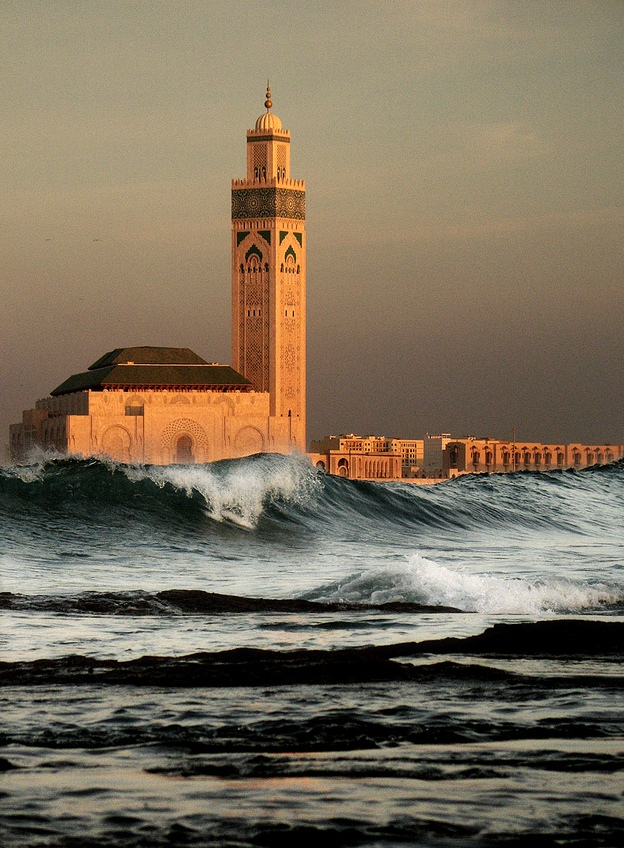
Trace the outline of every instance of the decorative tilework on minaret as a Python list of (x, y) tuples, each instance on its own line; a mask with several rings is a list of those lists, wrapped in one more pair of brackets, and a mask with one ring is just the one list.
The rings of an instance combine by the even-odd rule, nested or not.
[(270, 415), (288, 419), (292, 445), (305, 452), (306, 336), (305, 182), (290, 178), (290, 134), (272, 111), (270, 88), (267, 84), (265, 112), (257, 119), (254, 130), (247, 130), (247, 175), (244, 180), (232, 180), (232, 317), (233, 367), (253, 383), (256, 390), (270, 394)]

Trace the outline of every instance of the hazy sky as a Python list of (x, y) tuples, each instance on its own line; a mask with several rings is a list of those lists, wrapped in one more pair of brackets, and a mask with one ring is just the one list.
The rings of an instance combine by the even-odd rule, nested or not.
[(381, 0), (377, 2), (216, 0), (0, 1), (2, 151), (0, 424), (4, 443), (7, 424), (64, 380), (115, 347), (150, 344), (190, 347), (209, 361), (230, 362), (230, 179), (245, 176), (245, 134), (263, 110), (265, 79), (270, 78), (275, 112), (292, 134), (291, 176), (307, 180), (309, 438), (346, 431), (418, 438), (427, 431), (508, 437), (516, 426), (519, 438), (623, 442), (624, 184), (624, 2), (620, 0)]

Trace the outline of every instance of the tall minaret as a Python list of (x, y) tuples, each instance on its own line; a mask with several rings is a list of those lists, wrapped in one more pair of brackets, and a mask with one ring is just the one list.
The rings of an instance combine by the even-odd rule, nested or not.
[(305, 452), (306, 390), (306, 286), (305, 182), (290, 178), (290, 135), (273, 112), (268, 84), (264, 112), (257, 120), (254, 129), (247, 131), (247, 179), (232, 181), (232, 321), (233, 367), (251, 381), (257, 391), (270, 393), (270, 416), (289, 419), (287, 429), (292, 446)]

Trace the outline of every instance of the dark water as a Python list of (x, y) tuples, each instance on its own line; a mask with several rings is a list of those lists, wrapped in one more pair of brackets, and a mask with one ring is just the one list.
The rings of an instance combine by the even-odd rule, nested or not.
[(624, 463), (577, 472), (468, 477), (431, 487), (353, 482), (317, 475), (304, 459), (265, 456), (204, 466), (157, 468), (125, 467), (94, 461), (44, 459), (29, 466), (0, 470), (0, 845), (12, 846), (292, 845), (306, 838), (334, 846), (623, 845), (624, 833)]

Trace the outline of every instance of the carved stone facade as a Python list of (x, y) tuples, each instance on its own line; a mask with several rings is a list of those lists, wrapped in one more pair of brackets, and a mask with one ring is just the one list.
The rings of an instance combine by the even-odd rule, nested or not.
[(22, 423), (11, 426), (11, 453), (15, 460), (26, 458), (33, 447), (84, 456), (107, 456), (117, 461), (159, 464), (205, 462), (238, 457), (264, 451), (290, 452), (293, 441), (289, 419), (269, 416), (269, 393), (252, 391), (247, 381), (227, 366), (209, 365), (187, 349), (153, 348), (128, 348), (114, 351), (99, 360), (86, 372), (70, 377), (47, 398), (37, 401), (35, 408), (24, 411)]
[(236, 188), (232, 193), (232, 219), (271, 218), (283, 218), (305, 220), (305, 190), (279, 187), (274, 186), (269, 188)]
[(258, 392), (269, 392), (271, 417), (290, 419), (293, 447), (305, 452), (306, 446), (306, 283), (305, 182), (290, 178), (290, 134), (271, 111), (270, 91), (267, 91), (266, 112), (258, 118), (254, 129), (247, 132), (247, 175), (245, 179), (232, 181), (232, 349), (233, 367), (247, 378)]
[[(268, 413), (268, 395), (264, 393), (230, 393), (190, 391), (185, 393), (183, 404), (177, 391), (144, 391), (130, 395), (122, 390), (83, 391), (85, 413), (70, 414), (71, 397), (47, 398), (37, 402), (36, 408), (23, 412), (23, 423), (11, 426), (11, 452), (15, 460), (25, 458), (34, 446), (71, 455), (105, 456), (117, 461), (158, 464), (206, 462), (243, 456), (263, 451), (286, 452), (290, 443), (289, 422), (272, 420)], [(129, 412), (129, 405), (135, 405), (135, 411)]]

